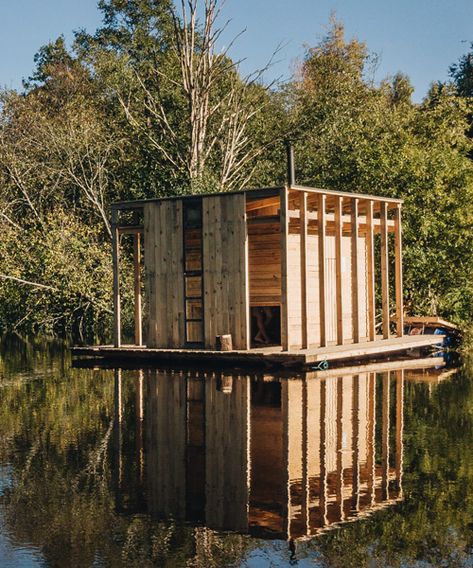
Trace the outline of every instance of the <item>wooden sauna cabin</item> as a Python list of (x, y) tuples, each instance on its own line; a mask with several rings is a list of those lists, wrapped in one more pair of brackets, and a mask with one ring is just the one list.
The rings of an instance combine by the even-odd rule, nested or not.
[[(325, 360), (329, 362), (377, 356), (438, 343), (439, 337), (403, 336), (401, 199), (320, 189), (290, 184), (285, 187), (115, 203), (112, 207), (114, 289), (114, 346), (76, 349), (75, 354), (99, 357), (139, 357), (157, 360), (195, 360), (239, 364), (311, 365)], [(135, 345), (122, 345), (120, 309), (120, 249), (127, 235), (132, 235), (134, 244), (135, 298)], [(271, 321), (270, 346), (255, 342), (259, 313)], [(231, 351), (219, 351), (216, 346), (222, 336), (231, 336)], [(142, 290), (144, 295), (142, 318)]]

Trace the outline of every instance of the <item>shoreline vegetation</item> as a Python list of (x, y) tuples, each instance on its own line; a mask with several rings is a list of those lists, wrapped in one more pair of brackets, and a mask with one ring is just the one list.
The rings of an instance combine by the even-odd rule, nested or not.
[[(217, 45), (225, 25), (217, 0), (192, 0), (188, 3), (100, 0), (103, 24), (92, 36), (79, 30), (70, 49), (62, 37), (38, 50), (32, 75), (19, 91), (0, 91), (0, 331), (73, 337), (82, 340), (106, 340), (111, 329), (112, 281), (109, 205), (114, 201), (285, 184), (285, 140), (294, 143), (298, 182), (312, 186), (404, 198), (403, 219), (405, 302), (408, 315), (440, 315), (468, 330), (473, 318), (473, 49), (450, 67), (450, 81), (434, 82), (421, 104), (412, 103), (413, 87), (402, 72), (377, 83), (373, 80), (376, 57), (359, 39), (345, 39), (343, 24), (333, 19), (322, 41), (302, 53), (294, 78), (284, 83), (264, 83), (266, 67), (245, 78), (228, 52), (220, 52)], [(122, 261), (123, 319), (125, 331), (132, 328), (132, 269), (125, 245)]]

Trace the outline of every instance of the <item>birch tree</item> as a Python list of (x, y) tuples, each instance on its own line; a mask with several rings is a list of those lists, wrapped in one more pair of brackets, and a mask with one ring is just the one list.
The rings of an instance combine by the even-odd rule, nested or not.
[[(244, 186), (250, 178), (255, 159), (262, 153), (265, 145), (255, 141), (251, 134), (252, 121), (259, 115), (268, 103), (270, 86), (262, 86), (261, 79), (268, 66), (242, 78), (239, 72), (239, 61), (232, 61), (229, 52), (238, 35), (220, 52), (217, 47), (227, 27), (228, 22), (220, 26), (221, 4), (216, 0), (202, 0), (203, 19), (199, 21), (200, 0), (181, 0), (179, 10), (175, 7), (170, 8), (174, 26), (172, 43), (165, 62), (160, 61), (153, 69), (154, 81), (149, 83), (135, 70), (134, 77), (142, 96), (138, 101), (133, 91), (119, 94), (120, 102), (130, 123), (144, 134), (155, 149), (179, 172), (183, 171), (193, 191), (198, 191), (211, 177), (219, 190), (231, 190)], [(182, 112), (176, 112), (176, 106), (182, 104)]]

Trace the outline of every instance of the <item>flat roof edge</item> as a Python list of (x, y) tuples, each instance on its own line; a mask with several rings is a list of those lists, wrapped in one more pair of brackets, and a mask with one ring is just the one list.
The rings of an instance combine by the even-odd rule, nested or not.
[[(163, 197), (135, 200), (112, 202), (111, 209), (137, 209), (142, 207), (147, 203), (183, 199), (193, 199), (205, 197), (210, 197), (218, 195), (232, 195), (245, 193), (264, 194), (271, 195), (288, 186), (273, 186), (275, 187), (255, 188), (247, 188), (233, 191), (198, 194), (176, 195)], [(337, 196), (353, 198), (397, 204), (403, 204), (403, 199), (367, 194), (350, 192), (299, 185), (291, 185), (289, 189)]]
[(320, 193), (344, 197), (356, 198), (361, 199), (378, 201), (382, 201), (390, 203), (397, 203), (402, 204), (404, 200), (399, 198), (387, 197), (385, 196), (368, 194), (327, 189), (313, 187), (300, 185), (292, 185), (290, 189)]

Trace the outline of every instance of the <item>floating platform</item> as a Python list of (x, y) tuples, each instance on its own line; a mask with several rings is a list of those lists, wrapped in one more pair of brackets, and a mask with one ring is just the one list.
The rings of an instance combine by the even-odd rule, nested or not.
[(111, 346), (89, 346), (72, 348), (73, 358), (92, 358), (104, 361), (142, 362), (156, 364), (196, 364), (226, 367), (231, 366), (248, 367), (311, 368), (327, 362), (329, 367), (341, 366), (349, 362), (383, 359), (392, 355), (439, 345), (444, 337), (440, 335), (418, 335), (391, 338), (362, 343), (283, 351), (281, 347), (267, 347), (248, 350), (217, 351), (193, 349), (159, 349), (128, 345), (118, 348)]

